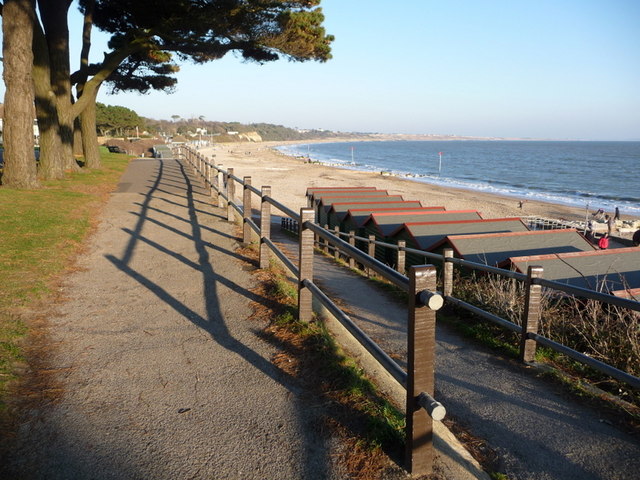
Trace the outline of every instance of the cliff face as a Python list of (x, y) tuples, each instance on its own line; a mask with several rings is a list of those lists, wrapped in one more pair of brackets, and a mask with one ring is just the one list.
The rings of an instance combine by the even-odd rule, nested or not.
[(263, 142), (262, 138), (257, 132), (253, 131), (254, 132), (248, 132), (239, 134), (239, 137), (244, 140), (255, 142)]

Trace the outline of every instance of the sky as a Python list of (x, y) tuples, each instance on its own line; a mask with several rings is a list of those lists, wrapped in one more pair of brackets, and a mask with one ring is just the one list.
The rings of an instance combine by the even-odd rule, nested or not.
[[(327, 129), (336, 131), (423, 134), (447, 134), (488, 137), (601, 140), (640, 140), (640, 0), (447, 0), (407, 0), (400, 2), (377, 0), (322, 0), (326, 31), (334, 35), (333, 59), (326, 63), (278, 61), (263, 65), (247, 63), (232, 55), (205, 65), (182, 64), (175, 93), (168, 95), (164, 93), (107, 95), (104, 86), (97, 100), (107, 104), (127, 106), (144, 117), (170, 119), (173, 114), (186, 118), (205, 116), (206, 120), (273, 123), (290, 127)], [(70, 18), (74, 48), (79, 49), (81, 18), (73, 12)], [(96, 38), (92, 53), (96, 59), (102, 57), (101, 39)], [(72, 66), (79, 54), (72, 52)]]

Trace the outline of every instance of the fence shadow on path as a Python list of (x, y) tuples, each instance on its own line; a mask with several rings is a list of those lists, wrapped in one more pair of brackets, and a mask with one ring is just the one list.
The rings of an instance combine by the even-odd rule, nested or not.
[[(131, 212), (138, 218), (133, 229), (122, 228), (130, 237), (121, 258), (111, 255), (104, 255), (114, 266), (151, 292), (180, 315), (207, 333), (218, 345), (239, 356), (251, 366), (293, 393), (294, 415), (299, 424), (299, 430), (303, 435), (303, 441), (306, 458), (297, 459), (305, 478), (331, 478), (331, 473), (328, 469), (332, 462), (328, 455), (329, 450), (328, 439), (323, 439), (305, 424), (305, 410), (312, 409), (321, 404), (324, 399), (299, 398), (299, 381), (278, 368), (270, 361), (236, 338), (230, 331), (225, 316), (220, 307), (219, 288), (224, 286), (245, 297), (246, 302), (254, 301), (264, 303), (266, 299), (241, 286), (217, 272), (215, 263), (210, 254), (211, 249), (225, 256), (221, 261), (248, 260), (228, 249), (209, 242), (203, 238), (203, 234), (212, 234), (229, 239), (236, 238), (223, 232), (201, 224), (197, 215), (202, 214), (220, 218), (226, 222), (226, 218), (197, 208), (197, 204), (206, 204), (195, 198), (193, 181), (181, 163), (175, 162), (184, 183), (180, 186), (186, 194), (179, 194), (159, 188), (165, 174), (166, 163), (174, 160), (161, 160), (155, 179), (144, 196), (144, 202), (135, 204), (140, 206), (140, 212)], [(199, 273), (204, 293), (205, 315), (200, 314), (174, 296), (165, 288), (131, 266), (134, 251), (138, 242), (144, 242), (162, 254), (178, 260)], [(148, 221), (192, 241), (197, 255), (195, 262), (172, 250), (171, 246), (163, 245), (142, 234), (143, 227)], [(178, 218), (175, 214), (150, 206), (151, 200), (157, 200), (185, 208), (186, 206), (165, 198), (159, 194), (168, 194), (186, 200), (187, 218)], [(180, 231), (148, 216), (151, 211), (184, 221), (190, 232)], [(242, 452), (238, 452), (238, 461), (242, 461)], [(318, 449), (319, 440), (325, 443)]]

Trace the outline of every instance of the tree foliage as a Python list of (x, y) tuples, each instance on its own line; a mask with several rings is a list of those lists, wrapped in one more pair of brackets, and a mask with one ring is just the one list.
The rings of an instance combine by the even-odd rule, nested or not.
[(116, 106), (106, 105), (98, 102), (96, 105), (96, 126), (102, 135), (107, 135), (112, 131), (118, 136), (123, 136), (127, 130), (134, 129), (137, 127), (143, 128), (144, 124), (143, 119), (134, 111), (128, 108), (121, 106)]
[[(79, 9), (84, 14), (83, 45), (79, 70), (72, 74), (69, 66), (67, 12), (72, 0), (37, 0), (37, 16), (35, 0), (24, 1), (41, 22), (36, 22), (34, 48), (34, 66), (40, 73), (33, 77), (38, 100), (38, 121), (47, 126), (46, 133), (60, 137), (60, 142), (52, 138), (41, 148), (49, 162), (68, 162), (73, 140), (73, 121), (80, 116), (86, 165), (99, 166), (96, 134), (95, 113), (97, 92), (105, 82), (115, 91), (132, 90), (144, 93), (152, 89), (171, 91), (176, 83), (177, 61), (207, 62), (221, 58), (231, 51), (248, 61), (265, 62), (286, 58), (295, 61), (315, 60), (323, 62), (331, 58), (332, 35), (327, 35), (322, 25), (324, 17), (319, 6), (321, 0), (170, 0), (79, 0)], [(89, 64), (90, 37), (93, 26), (110, 34), (109, 49), (100, 63)], [(76, 99), (71, 96), (71, 85), (76, 86)]]

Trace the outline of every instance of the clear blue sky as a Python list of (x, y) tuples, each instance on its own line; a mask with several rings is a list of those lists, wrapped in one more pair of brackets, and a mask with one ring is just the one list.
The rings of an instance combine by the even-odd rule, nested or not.
[[(233, 56), (205, 65), (182, 64), (176, 93), (100, 95), (99, 102), (126, 106), (147, 117), (168, 119), (175, 114), (188, 118), (203, 115), (209, 120), (274, 123), (294, 127), (368, 132), (427, 133), (511, 137), (640, 140), (640, 0), (487, 0), (409, 0), (402, 2), (375, 0), (322, 0), (328, 32), (335, 35), (332, 60), (326, 63), (295, 63), (284, 60), (262, 66), (243, 62)], [(71, 19), (79, 32), (81, 22), (74, 15)], [(93, 55), (102, 56), (98, 47)]]

